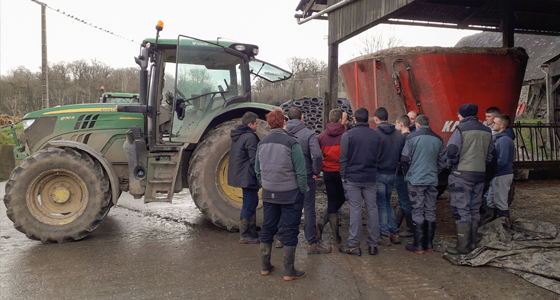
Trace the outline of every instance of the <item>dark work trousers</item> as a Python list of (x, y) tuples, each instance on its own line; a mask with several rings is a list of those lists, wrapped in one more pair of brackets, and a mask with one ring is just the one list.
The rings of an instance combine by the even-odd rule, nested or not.
[(396, 175), (395, 186), (397, 191), (398, 197), (398, 207), (406, 214), (411, 214), (412, 212), (412, 207), (410, 199), (406, 180), (404, 175)]
[(375, 182), (367, 183), (355, 183), (347, 181), (349, 182), (343, 184), (350, 212), (350, 220), (348, 244), (349, 247), (356, 247), (361, 244), (362, 226), (362, 198), (364, 199), (367, 219), (366, 227), (368, 231), (368, 235), (367, 242), (368, 246), (377, 246), (380, 233), (379, 230), (379, 222), (377, 205), (376, 200), (376, 193), (377, 187)]
[(304, 204), (304, 231), (305, 237), (309, 245), (317, 244), (317, 237), (316, 214), (315, 206), (316, 192), (316, 183), (314, 178), (312, 178), (312, 175), (308, 175), (307, 185), (309, 190), (305, 193)]
[(412, 207), (412, 219), (415, 224), (422, 224), (425, 220), (431, 222), (436, 222), (436, 201), (438, 192), (435, 186), (427, 185), (412, 185), (409, 183), (407, 183), (407, 187), (409, 192), (410, 200)]
[(256, 213), (256, 209), (258, 205), (258, 193), (259, 189), (244, 188), (242, 189), (243, 193), (243, 202), (240, 217), (242, 219), (246, 218), (250, 218), (252, 216)]
[(390, 203), (391, 199), (392, 192), (395, 185), (396, 174), (383, 174), (378, 172), (376, 175), (377, 192), (376, 199), (378, 210), (380, 227), (380, 231), (381, 235), (387, 236), (398, 233), (395, 213)]
[(513, 179), (513, 174), (508, 174), (495, 177), (491, 180), (491, 185), (486, 195), (487, 203), (488, 207), (495, 209), (496, 208), (503, 211), (508, 211), (508, 200), (509, 192)]
[(482, 194), (484, 186), (484, 182), (475, 183), (467, 181), (460, 177), (452, 175), (450, 175), (448, 180), (449, 184), (449, 191), (451, 199), (450, 203), (453, 215), (457, 223), (455, 224), (477, 222), (480, 220), (480, 208), (482, 201)]
[(263, 224), (260, 234), (261, 243), (272, 244), (274, 236), (278, 231), (278, 227), (282, 228), (282, 234), (279, 238), (283, 245), (288, 246), (297, 246), (298, 241), (299, 227), (301, 220), (302, 212), (304, 201), (304, 193), (299, 193), (294, 203), (292, 204), (278, 204), (266, 202), (263, 202), (264, 217)]
[(327, 195), (328, 201), (328, 209), (327, 213), (332, 214), (337, 213), (346, 200), (343, 186), (340, 174), (339, 172), (323, 172), (323, 177)]

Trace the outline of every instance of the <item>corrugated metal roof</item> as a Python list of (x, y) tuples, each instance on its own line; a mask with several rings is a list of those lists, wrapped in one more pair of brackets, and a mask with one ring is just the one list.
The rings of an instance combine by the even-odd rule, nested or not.
[[(523, 34), (514, 34), (515, 46), (524, 48), (529, 56), (529, 59), (524, 79), (526, 81), (541, 79), (545, 77), (543, 72), (541, 71), (540, 66), (560, 54), (560, 37), (556, 36), (533, 35)], [(502, 37), (501, 33), (491, 32), (483, 32), (462, 38), (454, 47), (501, 47), (502, 43)]]

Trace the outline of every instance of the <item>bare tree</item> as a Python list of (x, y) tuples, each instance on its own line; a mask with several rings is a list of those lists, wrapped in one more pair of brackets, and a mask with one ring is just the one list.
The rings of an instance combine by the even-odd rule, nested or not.
[(360, 38), (357, 44), (357, 48), (358, 54), (353, 56), (361, 56), (371, 54), (381, 50), (396, 47), (404, 46), (405, 42), (398, 36), (396, 35), (394, 27), (391, 27), (387, 30), (381, 29), (375, 33), (368, 33), (364, 36)]

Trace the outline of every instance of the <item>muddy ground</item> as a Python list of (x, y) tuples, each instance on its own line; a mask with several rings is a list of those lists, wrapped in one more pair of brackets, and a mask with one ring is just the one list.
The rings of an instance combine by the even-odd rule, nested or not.
[[(411, 254), (404, 250), (404, 245), (380, 246), (378, 256), (349, 256), (335, 251), (326, 255), (306, 255), (303, 234), (297, 252), (296, 267), (307, 272), (305, 279), (289, 282), (282, 282), (282, 249), (273, 249), (272, 262), (278, 268), (269, 276), (260, 276), (259, 245), (238, 245), (238, 235), (215, 227), (200, 214), (186, 190), (174, 198), (174, 204), (160, 203), (145, 204), (125, 193), (97, 230), (82, 241), (62, 244), (44, 244), (28, 239), (14, 228), (6, 216), (4, 206), (0, 205), (0, 299), (290, 299), (427, 299), (560, 299), (558, 295), (533, 285), (514, 275), (493, 267), (455, 267), (442, 258), (442, 253)], [(516, 182), (517, 194), (511, 209), (513, 218), (521, 217), (547, 221), (560, 227), (560, 180)], [(443, 194), (443, 199), (438, 201), (438, 223), (436, 239), (454, 239), (455, 230), (449, 208), (448, 194)], [(340, 231), (345, 242), (348, 234), (348, 227), (344, 223)], [(325, 195), (318, 192), (319, 207), (323, 206)], [(0, 184), (0, 198), (3, 198), (5, 182)], [(326, 241), (331, 233), (326, 229)]]

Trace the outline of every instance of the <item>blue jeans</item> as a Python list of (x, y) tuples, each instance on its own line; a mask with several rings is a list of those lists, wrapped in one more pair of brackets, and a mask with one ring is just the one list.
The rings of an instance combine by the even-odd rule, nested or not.
[(260, 239), (261, 243), (272, 244), (274, 236), (278, 231), (278, 227), (282, 229), (280, 240), (284, 246), (297, 246), (298, 242), (299, 228), (301, 221), (302, 212), (304, 201), (304, 194), (299, 192), (294, 204), (279, 204), (263, 202), (264, 217), (262, 229), (260, 233)]
[(376, 173), (377, 197), (377, 203), (379, 218), (379, 227), (381, 235), (387, 236), (391, 233), (396, 233), (398, 231), (395, 214), (393, 209), (390, 203), (392, 191), (395, 185), (396, 174), (386, 174)]
[(242, 189), (243, 193), (243, 202), (240, 217), (242, 219), (246, 218), (250, 218), (251, 216), (255, 215), (256, 211), (256, 207), (258, 206), (258, 189), (244, 188)]
[(411, 201), (409, 197), (409, 194), (406, 180), (404, 175), (396, 175), (395, 186), (398, 196), (398, 205), (399, 209), (403, 211), (406, 214), (411, 214), (412, 212), (412, 206)]
[(361, 244), (362, 224), (362, 198), (364, 199), (367, 219), (366, 226), (368, 232), (367, 245), (376, 247), (378, 245), (379, 233), (379, 224), (376, 200), (376, 187), (375, 183), (355, 183), (347, 181), (347, 183), (343, 183), (343, 185), (350, 213), (350, 221), (348, 242), (348, 246), (352, 247), (356, 247)]

